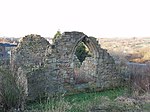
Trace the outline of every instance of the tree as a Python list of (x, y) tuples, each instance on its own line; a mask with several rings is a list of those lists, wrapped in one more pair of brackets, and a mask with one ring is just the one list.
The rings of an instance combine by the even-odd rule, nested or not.
[(85, 60), (86, 57), (90, 57), (91, 55), (90, 56), (88, 49), (87, 51), (86, 47), (82, 41), (81, 44), (80, 42), (78, 46), (77, 46), (75, 54), (81, 63)]
[(58, 30), (54, 36), (53, 40), (52, 38), (53, 42), (55, 42), (55, 40), (61, 36), (61, 32)]

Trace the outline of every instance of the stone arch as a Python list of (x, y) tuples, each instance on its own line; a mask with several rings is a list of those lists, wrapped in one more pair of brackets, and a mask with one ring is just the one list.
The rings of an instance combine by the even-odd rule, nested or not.
[[(80, 42), (82, 42), (87, 46), (89, 50), (92, 54), (92, 57), (88, 58), (86, 58), (81, 66), (80, 70), (77, 72), (81, 72), (77, 74), (80, 75), (79, 78), (80, 76), (80, 80), (82, 80), (84, 82), (82, 78), (81, 77), (89, 77), (87, 76), (91, 77), (92, 76), (88, 76), (92, 74), (90, 73), (93, 72), (95, 73), (91, 73), (95, 75), (93, 76), (92, 77), (95, 77), (98, 72), (99, 59), (100, 55), (99, 50), (100, 46), (97, 42), (95, 38), (91, 37), (86, 36), (88, 35), (84, 35), (82, 36), (78, 39), (76, 41), (72, 48), (71, 57), (72, 61), (71, 59), (71, 65), (73, 69), (75, 69), (74, 64), (74, 57), (76, 50), (76, 49)], [(88, 68), (90, 69), (87, 69), (88, 73), (88, 74), (83, 70), (84, 68)], [(89, 62), (90, 65), (86, 65), (87, 61), (88, 63), (90, 60), (90, 64)], [(93, 68), (89, 74), (89, 71), (91, 69), (90, 67), (92, 67)], [(93, 81), (96, 79), (94, 78), (95, 79), (90, 79)], [(74, 74), (74, 75), (75, 76), (76, 74)], [(75, 70), (73, 71), (75, 72)], [(78, 78), (77, 80), (79, 80)], [(86, 78), (85, 79), (86, 81)]]
[[(76, 40), (76, 41), (72, 49), (71, 55), (72, 59), (72, 62), (70, 63), (74, 63), (73, 61), (77, 46), (78, 46), (80, 42), (82, 42), (87, 46), (89, 50), (92, 54), (92, 57), (85, 58), (85, 59), (80, 67), (81, 68), (75, 68), (73, 64), (73, 67), (75, 74), (74, 74), (76, 77), (75, 76), (75, 83), (83, 83), (88, 82), (88, 83), (92, 81), (93, 82), (94, 80), (94, 83), (96, 79), (94, 79), (98, 76), (96, 76), (98, 73), (99, 58), (100, 56), (99, 50), (100, 46), (96, 40), (96, 39), (92, 37), (88, 37), (87, 35), (83, 35), (83, 36)], [(76, 74), (76, 70), (78, 71)], [(76, 75), (79, 75), (77, 76), (76, 76)]]
[(89, 37), (85, 35), (82, 36), (82, 37), (77, 40), (72, 49), (71, 56), (73, 59), (73, 56), (75, 53), (77, 47), (80, 42), (83, 42), (89, 49), (92, 53), (92, 54), (94, 57), (95, 58), (99, 58), (100, 57), (99, 54), (99, 50), (96, 45), (97, 44), (99, 44), (97, 42), (92, 40), (92, 37)]
[[(116, 84), (117, 85), (116, 81), (118, 78), (117, 72), (115, 70), (115, 64), (113, 58), (107, 52), (107, 50), (101, 48), (101, 47), (97, 41), (96, 38), (92, 37), (88, 37), (88, 36), (81, 32), (64, 32), (61, 36), (56, 39), (54, 43), (56, 55), (57, 59), (57, 64), (59, 76), (62, 76), (63, 80), (62, 82), (65, 83), (76, 86), (75, 84), (74, 75), (74, 69), (73, 58), (77, 47), (79, 43), (83, 41), (90, 50), (92, 51), (94, 60), (96, 66), (95, 73), (95, 77), (96, 81), (94, 83), (95, 87), (102, 88), (108, 88), (112, 86), (113, 88)], [(89, 83), (88, 81), (87, 83)], [(65, 89), (65, 86), (64, 87)]]

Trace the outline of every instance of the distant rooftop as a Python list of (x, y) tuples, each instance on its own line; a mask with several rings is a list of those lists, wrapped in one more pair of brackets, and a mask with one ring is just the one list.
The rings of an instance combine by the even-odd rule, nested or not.
[(0, 41), (0, 46), (9, 47), (16, 47), (18, 45), (15, 43), (1, 43)]
[[(17, 46), (17, 43), (11, 43), (13, 42), (8, 39), (4, 38), (2, 38), (0, 36), (0, 46), (10, 47), (14, 47)], [(15, 41), (14, 40), (14, 42), (15, 42)]]

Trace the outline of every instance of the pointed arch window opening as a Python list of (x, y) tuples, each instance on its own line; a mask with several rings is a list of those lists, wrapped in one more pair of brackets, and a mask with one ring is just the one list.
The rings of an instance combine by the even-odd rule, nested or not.
[(96, 62), (94, 54), (95, 54), (94, 52), (94, 50), (93, 46), (89, 43), (91, 42), (89, 42), (84, 39), (83, 40), (79, 42), (76, 46), (74, 53), (73, 61), (74, 69), (75, 77), (74, 75), (75, 81), (77, 84), (82, 83), (94, 82), (95, 80), (96, 68), (97, 70), (95, 63)]

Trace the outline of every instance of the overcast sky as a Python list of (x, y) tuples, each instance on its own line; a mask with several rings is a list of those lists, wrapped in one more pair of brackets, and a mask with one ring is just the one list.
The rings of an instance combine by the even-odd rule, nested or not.
[(141, 37), (150, 36), (150, 0), (0, 0), (0, 36), (17, 37), (22, 37), (28, 34), (38, 34), (44, 37), (51, 37), (55, 34), (58, 29), (62, 32), (67, 31), (79, 31), (83, 32), (89, 36), (102, 37)]

